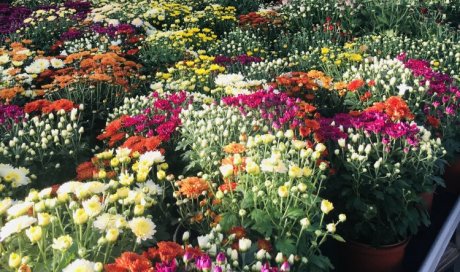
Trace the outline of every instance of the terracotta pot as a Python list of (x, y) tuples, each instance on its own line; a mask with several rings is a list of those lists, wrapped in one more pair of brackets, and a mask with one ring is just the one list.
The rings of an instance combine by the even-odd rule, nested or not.
[(422, 199), (424, 206), (424, 208), (429, 212), (427, 213), (431, 213), (433, 201), (434, 196), (434, 192), (423, 192), (425, 193), (420, 193), (420, 195), (419, 195)]
[(375, 272), (394, 272), (401, 271), (401, 267), (405, 252), (409, 239), (394, 245), (385, 246), (377, 248), (361, 243), (351, 241), (347, 241), (342, 247), (344, 269), (341, 271), (366, 272), (370, 271)]
[(446, 187), (448, 191), (456, 194), (460, 194), (460, 158), (455, 159), (457, 160), (452, 161), (446, 169), (444, 177), (446, 185)]

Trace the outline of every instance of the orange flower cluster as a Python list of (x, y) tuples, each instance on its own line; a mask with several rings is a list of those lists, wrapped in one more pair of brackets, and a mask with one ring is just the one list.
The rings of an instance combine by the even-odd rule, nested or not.
[(28, 103), (24, 106), (24, 111), (27, 113), (31, 113), (35, 112), (38, 113), (46, 113), (57, 112), (61, 110), (63, 110), (66, 112), (70, 112), (72, 109), (78, 107), (71, 101), (66, 99), (62, 99), (54, 101), (50, 101), (45, 99), (41, 99)]
[(148, 251), (144, 253), (144, 256), (150, 259), (159, 259), (164, 263), (169, 263), (173, 260), (178, 257), (182, 257), (184, 255), (185, 251), (180, 245), (174, 242), (164, 241), (162, 242), (158, 242), (157, 244), (157, 248), (149, 248)]
[(13, 99), (15, 96), (24, 92), (24, 90), (22, 87), (14, 86), (16, 87), (8, 88), (7, 88), (0, 90), (0, 99), (2, 100), (9, 101)]
[(148, 258), (142, 255), (137, 254), (132, 252), (124, 252), (121, 256), (115, 259), (115, 263), (105, 265), (105, 271), (116, 272), (140, 272), (138, 271), (147, 272), (153, 272), (156, 270), (152, 266), (152, 264)]
[(437, 118), (433, 116), (429, 115), (425, 118), (427, 118), (427, 123), (431, 126), (435, 128), (439, 128), (439, 127), (441, 123), (441, 121)]
[(138, 151), (141, 155), (142, 154), (149, 151), (157, 150), (161, 143), (161, 141), (160, 137), (156, 136), (149, 137), (137, 136), (131, 136), (123, 143), (122, 147), (128, 148), (132, 150), (133, 153)]
[(124, 115), (119, 118), (114, 120), (107, 125), (105, 129), (105, 132), (97, 136), (97, 139), (101, 141), (104, 140), (109, 139), (108, 143), (109, 147), (112, 147), (118, 142), (125, 138), (126, 133), (120, 130), (123, 128), (123, 122), (130, 116)]
[(244, 145), (237, 143), (233, 143), (235, 142), (228, 144), (227, 146), (223, 147), (223, 151), (230, 154), (239, 154), (245, 152), (246, 149)]
[(106, 172), (106, 178), (110, 179), (116, 176), (118, 172), (111, 170), (113, 169), (109, 168), (110, 164), (110, 160), (104, 159), (100, 159), (96, 157), (92, 157), (91, 161), (81, 163), (76, 169), (77, 175), (76, 179), (80, 181), (84, 181), (93, 179), (98, 177), (98, 174), (100, 170), (104, 169)]
[(77, 175), (76, 179), (80, 181), (89, 180), (95, 177), (96, 173), (98, 172), (98, 168), (90, 161), (88, 162), (84, 162), (79, 165), (78, 166), (76, 169)]
[(352, 81), (347, 85), (347, 89), (352, 92), (358, 91), (357, 90), (365, 85), (365, 82), (361, 79), (356, 79)]
[(243, 15), (240, 15), (239, 20), (239, 25), (242, 26), (249, 26), (253, 28), (260, 28), (265, 30), (270, 26), (281, 26), (283, 23), (282, 18), (278, 12), (274, 11), (268, 11), (263, 13), (259, 12), (251, 12), (247, 14)]
[(332, 78), (327, 76), (322, 72), (314, 70), (307, 72), (292, 72), (286, 73), (276, 78), (276, 82), (275, 86), (285, 90), (288, 95), (299, 95), (300, 92), (306, 92), (301, 94), (304, 95), (307, 100), (313, 100), (316, 96), (308, 91), (315, 91), (321, 88), (328, 89), (332, 89)]
[(320, 125), (318, 121), (310, 119), (305, 119), (304, 124), (304, 126), (301, 126), (299, 130), (302, 137), (306, 137), (313, 133), (319, 129), (320, 129)]
[(179, 190), (178, 192), (182, 195), (187, 197), (188, 198), (196, 199), (204, 192), (209, 190), (209, 185), (207, 181), (201, 178), (195, 177), (188, 177), (177, 182), (178, 188), (179, 186)]
[(406, 102), (401, 97), (397, 96), (393, 96), (389, 98), (384, 102), (373, 103), (375, 104), (364, 111), (385, 112), (393, 121), (406, 120), (413, 120), (414, 116), (411, 112)]
[(73, 67), (64, 68), (56, 71), (55, 81), (47, 87), (52, 88), (58, 87), (63, 88), (82, 79), (97, 82), (106, 82), (112, 84), (122, 86), (127, 92), (130, 86), (129, 77), (137, 76), (141, 65), (128, 60), (116, 53), (112, 52), (93, 54), (89, 51), (84, 51), (67, 56), (64, 62), (68, 65), (73, 65)]

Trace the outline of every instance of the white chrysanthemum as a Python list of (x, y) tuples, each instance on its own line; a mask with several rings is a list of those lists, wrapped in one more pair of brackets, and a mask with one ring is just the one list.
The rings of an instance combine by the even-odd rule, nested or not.
[(154, 183), (152, 180), (149, 180), (144, 183), (140, 184), (138, 184), (139, 189), (140, 189), (143, 191), (147, 190), (145, 189), (146, 187), (148, 192), (146, 192), (150, 195), (162, 195), (163, 191), (163, 190), (159, 185)]
[(134, 218), (128, 223), (131, 230), (137, 238), (137, 242), (139, 243), (143, 240), (145, 240), (152, 239), (154, 234), (156, 233), (156, 226), (151, 219), (150, 219), (143, 217), (138, 217)]
[(37, 65), (33, 63), (32, 64), (24, 68), (25, 71), (30, 74), (38, 74), (42, 72), (43, 71), (40, 66)]
[(63, 60), (55, 58), (52, 58), (50, 61), (52, 67), (56, 69), (59, 69), (64, 67), (64, 65), (65, 65)]
[(88, 216), (93, 217), (94, 217), (101, 213), (103, 209), (103, 205), (102, 205), (97, 197), (95, 199), (94, 197), (88, 200), (84, 201), (83, 201), (82, 205), (85, 211)]
[(147, 161), (148, 163), (152, 165), (155, 163), (159, 163), (164, 162), (164, 157), (161, 153), (160, 151), (150, 151), (141, 155), (139, 159), (140, 163), (143, 161)]
[(215, 82), (215, 84), (218, 86), (222, 86), (222, 87), (235, 85), (235, 84), (239, 82), (244, 81), (244, 76), (240, 74), (220, 74), (216, 77)]
[(2, 65), (7, 63), (11, 60), (10, 59), (8, 54), (2, 54), (0, 57), (0, 65)]
[(20, 202), (10, 207), (7, 211), (7, 215), (13, 217), (17, 217), (26, 214), (29, 210), (29, 209), (33, 207), (34, 203), (32, 202)]
[(94, 227), (102, 232), (104, 232), (110, 228), (117, 227), (121, 227), (119, 223), (120, 222), (124, 222), (126, 221), (124, 217), (122, 215), (118, 214), (114, 214), (104, 213), (97, 217), (93, 223)]
[(60, 186), (57, 191), (57, 193), (58, 195), (63, 194), (68, 194), (70, 193), (75, 194), (83, 185), (83, 183), (82, 182), (74, 181), (70, 181), (60, 185)]
[(38, 193), (40, 199), (48, 198), (50, 197), (52, 192), (52, 188), (50, 187), (51, 188), (46, 188), (42, 190)]
[(119, 20), (115, 19), (111, 19), (107, 21), (108, 25), (112, 25), (116, 27), (117, 26), (120, 24)]
[(118, 148), (116, 151), (116, 157), (120, 159), (121, 158), (129, 157), (129, 156), (131, 153), (131, 149), (127, 148)]
[(131, 24), (135, 26), (135, 27), (139, 27), (143, 25), (143, 21), (139, 18), (136, 18), (132, 20)]
[(8, 209), (12, 206), (13, 202), (14, 201), (10, 198), (5, 198), (0, 201), (0, 215), (3, 215), (7, 210)]
[(83, 188), (88, 191), (92, 194), (98, 194), (102, 193), (107, 190), (108, 186), (108, 185), (101, 182), (93, 181), (94, 182), (90, 182), (84, 183)]
[(29, 170), (23, 167), (16, 168), (10, 165), (6, 164), (0, 164), (0, 177), (7, 181), (7, 182), (11, 182), (12, 187), (15, 188), (29, 184), (31, 181), (29, 177), (26, 176), (29, 174)]
[(96, 263), (83, 259), (77, 259), (71, 263), (66, 267), (61, 271), (63, 272), (96, 272), (95, 267)]
[(73, 244), (73, 240), (71, 236), (67, 235), (63, 235), (59, 237), (56, 239), (55, 237), (53, 240), (52, 248), (56, 250), (62, 251), (62, 252), (66, 250)]
[(11, 236), (12, 234), (19, 233), (23, 230), (29, 227), (36, 222), (37, 222), (37, 219), (30, 216), (24, 215), (7, 222), (1, 229), (0, 232), (0, 242), (2, 242), (7, 238)]

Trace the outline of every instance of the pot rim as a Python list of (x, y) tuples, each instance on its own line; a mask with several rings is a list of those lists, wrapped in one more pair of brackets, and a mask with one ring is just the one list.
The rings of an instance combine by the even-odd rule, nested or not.
[(376, 247), (375, 247), (371, 245), (360, 242), (350, 239), (349, 240), (345, 239), (346, 241), (346, 243), (350, 243), (350, 244), (366, 248), (378, 250), (381, 249), (390, 249), (402, 246), (406, 246), (409, 242), (411, 238), (412, 237), (409, 237), (404, 240), (393, 244), (388, 245), (384, 245)]

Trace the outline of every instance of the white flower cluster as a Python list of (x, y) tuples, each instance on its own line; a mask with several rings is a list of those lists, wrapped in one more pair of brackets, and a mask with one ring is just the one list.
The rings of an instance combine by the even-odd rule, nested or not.
[(433, 37), (432, 39), (420, 39), (403, 36), (393, 36), (389, 35), (385, 36), (379, 35), (373, 35), (371, 36), (367, 36), (357, 39), (357, 43), (365, 47), (367, 52), (373, 56), (388, 57), (394, 57), (403, 52), (410, 58), (420, 59), (424, 59), (428, 60), (433, 68), (449, 74), (459, 79), (460, 77), (460, 44), (450, 39), (439, 40)]
[(268, 53), (264, 50), (266, 41), (261, 37), (256, 36), (255, 34), (247, 30), (243, 30), (239, 28), (231, 32), (225, 33), (224, 37), (218, 42), (214, 44), (214, 47), (210, 50), (219, 55), (224, 55), (229, 57), (243, 55), (243, 54), (259, 56)]
[(244, 134), (251, 134), (259, 128), (263, 129), (262, 121), (254, 117), (254, 112), (248, 112), (245, 116), (235, 107), (229, 107), (222, 105), (211, 104), (207, 105), (196, 106), (190, 105), (188, 109), (184, 109), (181, 114), (181, 119), (183, 124), (180, 128), (180, 132), (182, 136), (179, 144), (179, 148), (189, 148), (192, 150), (188, 154), (188, 159), (191, 160), (190, 165), (195, 166), (199, 166), (214, 176), (219, 175), (218, 167), (224, 154), (222, 147), (231, 142), (238, 142)]
[(117, 45), (121, 44), (121, 39), (116, 40), (112, 40), (111, 38), (106, 35), (102, 35), (97, 33), (85, 33), (83, 37), (68, 41), (64, 41), (63, 45), (63, 49), (59, 55), (66, 55), (86, 51), (97, 49), (97, 53), (98, 52), (102, 53), (107, 52), (107, 48), (112, 45)]
[(352, 172), (353, 179), (358, 183), (364, 181), (374, 183), (396, 181), (402, 179), (401, 169), (416, 176), (421, 185), (426, 184), (432, 184), (425, 179), (429, 179), (435, 168), (435, 162), (447, 153), (446, 152), (440, 138), (435, 139), (431, 137), (431, 133), (423, 127), (419, 127), (419, 132), (417, 136), (418, 145), (412, 146), (408, 143), (406, 139), (389, 139), (389, 144), (385, 145), (378, 139), (373, 136), (365, 136), (362, 131), (348, 128), (348, 140), (342, 139), (337, 140), (338, 148), (333, 152), (337, 155), (343, 154), (343, 161), (348, 169)]
[(31, 118), (26, 114), (27, 121), (23, 121), (17, 124), (5, 135), (1, 135), (0, 152), (0, 156), (4, 160), (12, 162), (21, 165), (27, 165), (34, 164), (41, 167), (54, 162), (56, 167), (59, 167), (61, 158), (74, 158), (82, 148), (81, 139), (84, 129), (80, 122), (80, 110), (75, 108), (68, 112), (61, 110), (56, 113), (43, 114), (40, 116), (35, 116)]
[(254, 62), (249, 66), (244, 68), (244, 71), (247, 76), (245, 77), (256, 80), (261, 80), (274, 81), (277, 76), (291, 70), (290, 68), (294, 63), (287, 58), (277, 58), (275, 59), (269, 59), (259, 62)]
[(223, 96), (228, 95), (235, 96), (241, 94), (249, 94), (253, 91), (260, 87), (267, 82), (264, 80), (248, 80), (240, 73), (236, 74), (220, 74), (216, 77), (215, 82), (217, 88), (211, 90), (211, 94), (217, 94)]
[(114, 109), (109, 115), (107, 122), (108, 123), (124, 115), (128, 115), (131, 116), (141, 114), (147, 108), (153, 104), (154, 97), (150, 96), (146, 96), (142, 95), (143, 96), (129, 97), (125, 97), (122, 105)]
[(392, 96), (402, 96), (408, 104), (410, 108), (418, 108), (420, 102), (422, 102), (425, 96), (428, 86), (421, 86), (418, 78), (413, 75), (410, 69), (406, 68), (402, 62), (396, 59), (379, 59), (375, 57), (370, 62), (366, 60), (358, 67), (353, 66), (343, 74), (343, 81), (350, 82), (356, 79), (363, 79), (368, 85), (371, 81), (375, 82), (369, 88), (369, 90), (373, 96), (383, 101)]
[(65, 64), (64, 63), (63, 61), (59, 59), (53, 58), (49, 60), (45, 58), (41, 58), (34, 60), (30, 65), (25, 67), (25, 71), (30, 74), (34, 74), (36, 75), (41, 73), (47, 69), (51, 66), (56, 69), (63, 68)]
[(136, 27), (140, 27), (144, 25), (144, 21), (140, 17), (146, 9), (148, 4), (147, 1), (134, 1), (136, 2), (124, 3), (110, 2), (97, 8), (92, 9), (91, 13), (88, 15), (87, 19), (95, 23), (102, 23), (106, 25), (111, 25), (116, 26), (122, 23), (129, 23)]

